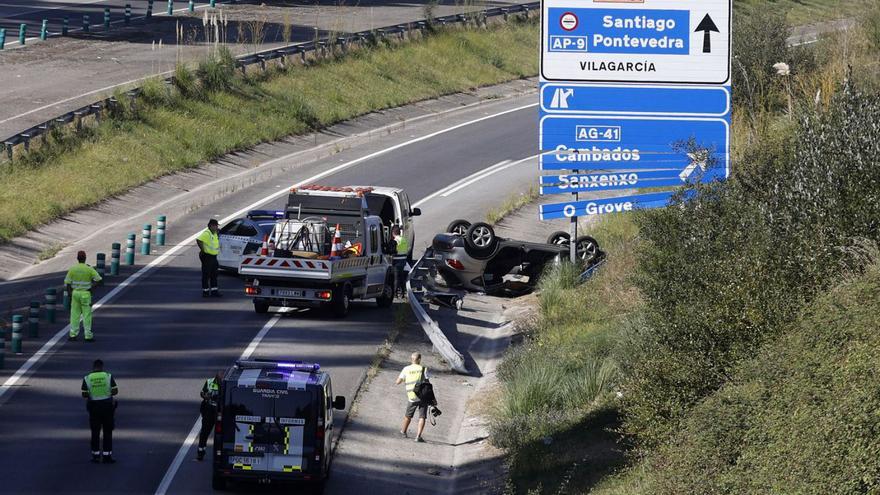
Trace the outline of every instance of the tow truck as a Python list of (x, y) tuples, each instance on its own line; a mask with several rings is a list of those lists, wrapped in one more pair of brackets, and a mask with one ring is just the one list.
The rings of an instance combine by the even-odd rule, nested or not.
[(245, 293), (252, 296), (255, 312), (266, 313), (270, 307), (302, 307), (319, 306), (328, 307), (336, 317), (348, 315), (352, 301), (374, 299), (379, 307), (391, 307), (395, 293), (392, 255), (389, 251), (390, 225), (384, 225), (382, 217), (371, 213), (367, 200), (372, 188), (307, 186), (290, 190), (283, 218), (278, 220), (265, 246), (258, 253), (242, 256), (238, 272), (245, 280)]

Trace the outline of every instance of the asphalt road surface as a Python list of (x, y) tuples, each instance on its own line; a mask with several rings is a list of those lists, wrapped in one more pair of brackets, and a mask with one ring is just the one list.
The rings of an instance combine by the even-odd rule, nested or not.
[[(210, 462), (194, 463), (194, 448), (188, 449), (176, 477), (165, 476), (198, 416), (198, 392), (204, 379), (232, 362), (248, 348), (254, 356), (301, 358), (318, 361), (333, 375), (335, 393), (351, 398), (359, 381), (390, 328), (392, 312), (369, 303), (357, 304), (347, 319), (335, 320), (317, 310), (297, 311), (275, 315), (257, 315), (241, 292), (241, 283), (233, 276), (223, 276), (220, 285), (226, 289), (223, 299), (202, 300), (192, 284), (200, 275), (194, 248), (185, 248), (168, 262), (147, 274), (96, 313), (96, 343), (66, 342), (31, 375), (3, 397), (0, 407), (0, 458), (5, 459), (0, 468), (0, 493), (155, 493), (164, 478), (170, 493), (210, 492)], [(467, 210), (455, 194), (443, 196), (455, 184), (498, 163), (513, 163), (535, 155), (536, 118), (534, 105), (482, 120), (425, 140), (405, 145), (320, 179), (327, 185), (376, 184), (405, 187), (414, 203), (428, 197), (431, 210), (417, 225), (417, 238), (426, 240), (451, 220), (439, 212), (448, 206), (456, 215)], [(95, 356), (103, 358), (120, 386), (114, 453), (119, 462), (111, 467), (89, 463), (87, 414), (79, 392), (80, 383)], [(482, 202), (495, 197), (500, 203), (510, 192), (502, 171), (463, 187), (480, 190)], [(366, 154), (365, 150), (355, 149), (297, 172), (298, 180)], [(232, 196), (217, 210), (242, 208)], [(283, 200), (265, 204), (268, 209), (282, 206)]]

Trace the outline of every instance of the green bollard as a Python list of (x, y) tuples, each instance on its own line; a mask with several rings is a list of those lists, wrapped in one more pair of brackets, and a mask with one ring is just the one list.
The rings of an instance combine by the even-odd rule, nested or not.
[(124, 23), (126, 26), (130, 24), (131, 16), (131, 6), (128, 2), (125, 6)]
[(171, 16), (172, 14), (173, 16), (173, 0), (168, 0), (167, 5), (167, 15)]
[(110, 21), (111, 17), (109, 8), (105, 8), (104, 11), (104, 28), (108, 30), (109, 30), (111, 25)]
[(216, 0), (210, 0), (210, 6), (211, 8), (215, 8), (216, 4)]
[(136, 234), (130, 233), (127, 238), (126, 247), (126, 256), (125, 261), (126, 265), (130, 266), (134, 265), (135, 255), (135, 244)]
[(57, 291), (55, 288), (50, 288), (45, 291), (45, 294), (47, 322), (51, 324), (56, 323), (56, 313)]
[(111, 250), (111, 255), (110, 276), (117, 276), (119, 272), (120, 256), (121, 247), (120, 243), (112, 243)]
[(165, 246), (166, 216), (163, 215), (158, 217), (157, 222), (156, 238), (156, 242), (157, 246)]
[(90, 32), (90, 22), (88, 14), (84, 14), (83, 17), (83, 32), (88, 33)]
[(96, 266), (95, 268), (99, 275), (103, 279), (97, 285), (103, 285), (103, 280), (106, 276), (106, 257), (105, 253), (96, 253)]
[(62, 29), (62, 36), (66, 36), (68, 35), (69, 27), (69, 18), (70, 17), (66, 16), (63, 18)]
[(41, 40), (46, 40), (48, 35), (48, 20), (43, 18), (42, 23), (40, 37)]
[(40, 305), (40, 301), (31, 301), (29, 310), (28, 323), (28, 338), (39, 338), (39, 327)]
[(21, 333), (23, 322), (23, 315), (13, 315), (12, 320), (12, 352), (18, 355), (22, 355), (22, 337)]
[(4, 28), (0, 28), (0, 50), (3, 50), (5, 46), (6, 34), (6, 29)]
[(26, 24), (22, 23), (21, 25), (20, 23), (19, 37), (19, 41), (20, 45), (25, 45), (26, 41), (26, 31), (27, 27)]
[(195, 9), (195, 5), (194, 0), (189, 0), (189, 9), (188, 9), (190, 13), (193, 13)]
[(150, 255), (150, 246), (151, 228), (151, 224), (144, 224), (143, 228), (142, 233), (141, 254), (146, 255)]
[(151, 19), (153, 11), (153, 4), (154, 0), (148, 0), (148, 2), (146, 14), (146, 19)]

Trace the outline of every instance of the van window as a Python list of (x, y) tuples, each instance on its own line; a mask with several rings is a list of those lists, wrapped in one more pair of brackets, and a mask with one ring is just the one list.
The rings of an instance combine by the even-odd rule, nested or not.
[(302, 391), (290, 390), (274, 390), (278, 393), (277, 398), (265, 398), (262, 394), (254, 392), (254, 388), (236, 388), (232, 392), (227, 404), (227, 409), (224, 413), (233, 417), (238, 416), (281, 417), (292, 417), (309, 419), (314, 417), (314, 408), (313, 392), (309, 390)]

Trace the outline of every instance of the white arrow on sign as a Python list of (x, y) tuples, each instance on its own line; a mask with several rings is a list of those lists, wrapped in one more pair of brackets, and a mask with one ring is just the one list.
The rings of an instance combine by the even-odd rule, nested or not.
[(686, 181), (694, 172), (698, 168), (705, 172), (708, 159), (708, 153), (706, 150), (687, 154), (691, 162), (679, 175), (679, 176), (682, 181)]

